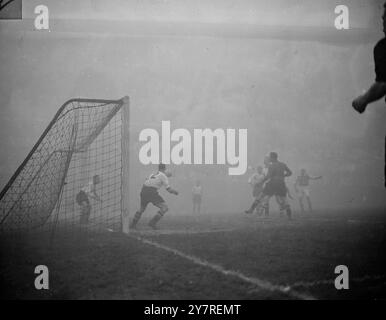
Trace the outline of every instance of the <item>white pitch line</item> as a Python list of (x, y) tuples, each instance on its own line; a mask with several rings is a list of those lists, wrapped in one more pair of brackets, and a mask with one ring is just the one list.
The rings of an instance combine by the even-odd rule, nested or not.
[(229, 228), (227, 229), (222, 229), (202, 230), (188, 230), (190, 229), (182, 230), (134, 230), (130, 232), (132, 232), (139, 235), (157, 235), (155, 236), (162, 235), (170, 235), (181, 234), (185, 235), (192, 234), (201, 234), (214, 233), (229, 232), (237, 230), (238, 229), (233, 229)]
[[(329, 285), (334, 284), (334, 280), (330, 279), (329, 280), (325, 279), (327, 280), (319, 280), (307, 282), (302, 282), (302, 281), (294, 283), (293, 284), (288, 286), (288, 287), (292, 288), (299, 287), (308, 288), (313, 287), (319, 285)], [(386, 279), (386, 275), (366, 275), (362, 277), (350, 279), (350, 282), (355, 282), (357, 283), (369, 281), (384, 280)]]
[(146, 239), (142, 237), (129, 234), (128, 236), (132, 237), (141, 242), (166, 251), (188, 260), (198, 265), (206, 267), (211, 269), (222, 274), (222, 275), (235, 277), (247, 283), (255, 286), (261, 289), (273, 292), (279, 292), (286, 295), (296, 299), (305, 300), (316, 300), (313, 296), (296, 291), (287, 286), (275, 285), (267, 281), (258, 278), (246, 276), (240, 272), (232, 270), (228, 270), (221, 266), (188, 254), (182, 252), (178, 250), (161, 244), (151, 240)]

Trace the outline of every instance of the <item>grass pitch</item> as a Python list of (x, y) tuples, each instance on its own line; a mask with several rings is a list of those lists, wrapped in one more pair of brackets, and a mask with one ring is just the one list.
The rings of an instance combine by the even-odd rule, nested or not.
[[(159, 231), (151, 231), (146, 226), (148, 216), (144, 216), (138, 231), (132, 232), (129, 236), (110, 231), (81, 233), (76, 231), (69, 234), (58, 233), (51, 246), (46, 235), (13, 238), (5, 237), (1, 238), (0, 283), (2, 299), (295, 299), (299, 297), (292, 292), (318, 299), (386, 299), (386, 216), (383, 210), (367, 210), (329, 210), (295, 216), (292, 222), (273, 213), (269, 218), (236, 214), (203, 214), (199, 216), (166, 216), (161, 222)], [(35, 265), (47, 265), (50, 273), (50, 290), (38, 290), (34, 289)], [(334, 284), (335, 275), (334, 270), (337, 265), (345, 265), (349, 268), (350, 290), (336, 290)], [(268, 285), (256, 285), (255, 280)]]

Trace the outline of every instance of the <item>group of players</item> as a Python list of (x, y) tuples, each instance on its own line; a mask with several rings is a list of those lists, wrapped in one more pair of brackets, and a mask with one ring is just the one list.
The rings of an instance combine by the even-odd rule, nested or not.
[[(244, 212), (251, 215), (254, 211), (259, 215), (261, 215), (269, 216), (269, 201), (272, 196), (274, 196), (279, 206), (281, 216), (285, 212), (288, 218), (292, 219), (292, 211), (287, 198), (293, 199), (285, 182), (285, 178), (291, 176), (292, 172), (285, 163), (279, 161), (278, 156), (276, 152), (271, 152), (264, 160), (264, 166), (258, 166), (255, 173), (247, 180), (252, 187), (252, 193), (254, 200), (251, 207)], [(305, 212), (303, 201), (305, 197), (310, 211), (312, 211), (312, 205), (310, 197), (309, 186), (310, 180), (314, 180), (322, 178), (321, 176), (313, 177), (308, 174), (305, 169), (301, 169), (300, 174), (295, 181), (294, 188), (299, 200), (299, 204), (302, 212)]]
[[(288, 197), (292, 198), (286, 185), (285, 179), (293, 174), (286, 164), (278, 160), (278, 154), (272, 151), (264, 160), (264, 166), (258, 166), (255, 173), (247, 180), (253, 189), (253, 194), (254, 200), (250, 208), (244, 212), (251, 215), (254, 212), (260, 215), (269, 215), (269, 199), (274, 196), (280, 208), (280, 214), (286, 213), (290, 220), (292, 216), (291, 206), (288, 201)], [(130, 229), (135, 229), (142, 215), (150, 203), (157, 207), (158, 211), (148, 224), (153, 229), (157, 229), (157, 224), (168, 210), (168, 206), (159, 193), (159, 190), (164, 187), (170, 194), (178, 195), (178, 192), (170, 186), (169, 182), (170, 172), (166, 170), (165, 164), (158, 164), (158, 171), (150, 175), (145, 181), (142, 186), (140, 194), (140, 208), (135, 214), (130, 224)], [(90, 199), (102, 202), (96, 191), (96, 187), (100, 182), (100, 177), (96, 174), (91, 181), (80, 190), (76, 197), (76, 201), (81, 208), (80, 224), (87, 224), (91, 213), (91, 204)], [(310, 177), (303, 168), (300, 175), (297, 178), (295, 184), (295, 190), (299, 197), (300, 208), (304, 211), (303, 199), (306, 198), (308, 203), (309, 209), (312, 210), (311, 202), (308, 188), (310, 179), (319, 179), (322, 177)], [(198, 179), (192, 189), (193, 211), (194, 214), (200, 213), (202, 198), (202, 186)]]
[[(259, 166), (256, 173), (249, 179), (249, 183), (252, 184), (254, 201), (249, 209), (244, 212), (250, 214), (255, 211), (259, 214), (269, 214), (269, 200), (274, 195), (279, 205), (281, 214), (286, 213), (289, 219), (291, 219), (292, 213), (288, 198), (290, 197), (289, 190), (285, 183), (285, 178), (291, 176), (292, 172), (285, 163), (279, 161), (277, 153), (271, 152), (264, 162), (264, 168)], [(168, 173), (164, 164), (159, 164), (158, 172), (151, 175), (147, 178), (142, 187), (140, 194), (140, 208), (135, 214), (130, 226), (131, 228), (135, 228), (147, 206), (150, 202), (160, 209), (157, 213), (150, 221), (149, 226), (156, 230), (158, 222), (168, 210), (168, 208), (165, 202), (158, 192), (161, 187), (165, 187), (168, 192), (178, 196), (178, 192), (170, 187), (168, 179)], [(375, 45), (374, 51), (375, 81), (365, 93), (357, 97), (352, 103), (352, 107), (359, 113), (363, 113), (369, 104), (386, 97), (386, 36)], [(96, 185), (100, 183), (100, 179), (97, 174), (90, 183), (82, 188), (76, 197), (76, 201), (81, 209), (81, 217), (80, 222), (84, 224), (87, 223), (91, 212), (91, 207), (90, 198), (101, 201), (100, 197), (96, 194)], [(312, 209), (309, 191), (309, 181), (315, 179), (320, 179), (321, 177), (312, 177), (308, 175), (305, 169), (302, 169), (300, 174), (297, 178), (294, 187), (299, 199), (299, 204), (302, 211), (304, 211), (303, 199), (306, 198), (310, 212)], [(193, 211), (200, 211), (202, 192), (202, 188), (198, 180), (192, 191), (193, 195)], [(383, 24), (383, 31), (386, 35), (386, 2), (382, 18)]]

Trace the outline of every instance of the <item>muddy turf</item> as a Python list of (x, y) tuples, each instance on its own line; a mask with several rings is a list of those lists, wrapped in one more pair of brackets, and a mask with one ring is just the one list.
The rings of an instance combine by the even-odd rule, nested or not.
[[(316, 299), (386, 299), (386, 217), (384, 209), (368, 210), (340, 210), (318, 211), (311, 214), (296, 214), (292, 222), (273, 212), (269, 218), (239, 214), (202, 214), (198, 216), (167, 216), (160, 222), (160, 231), (151, 231), (146, 226), (149, 216), (145, 215), (138, 226), (139, 230), (126, 235), (106, 230), (98, 232), (93, 231), (64, 233), (57, 232), (51, 245), (47, 234), (12, 237), (1, 236), (0, 277), (1, 299), (296, 299), (301, 297)], [(336, 290), (334, 284), (335, 275), (334, 270), (337, 265), (346, 265), (349, 269), (350, 290)], [(46, 265), (49, 270), (49, 290), (36, 290), (34, 286), (35, 275), (34, 270), (37, 265)], [(262, 287), (252, 281), (263, 282)]]

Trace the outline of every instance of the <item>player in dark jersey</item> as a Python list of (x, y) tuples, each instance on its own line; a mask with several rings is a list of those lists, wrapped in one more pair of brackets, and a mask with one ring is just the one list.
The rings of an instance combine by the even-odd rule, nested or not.
[(90, 181), (85, 185), (84, 185), (76, 196), (76, 201), (78, 205), (79, 205), (81, 210), (80, 223), (82, 224), (86, 224), (88, 223), (92, 208), (90, 199), (93, 199), (97, 201), (102, 202), (101, 197), (97, 194), (96, 190), (96, 186), (100, 183), (100, 176), (98, 175), (94, 175), (91, 181)]
[[(374, 48), (373, 55), (374, 55), (375, 71), (375, 81), (371, 87), (362, 95), (356, 98), (352, 103), (353, 108), (360, 113), (364, 112), (368, 104), (378, 100), (386, 96), (386, 37), (378, 42)], [(383, 20), (383, 31), (386, 36), (386, 2), (384, 5), (384, 10), (382, 18)]]
[(299, 203), (302, 212), (306, 211), (304, 209), (303, 201), (304, 197), (307, 199), (308, 206), (310, 211), (312, 212), (312, 205), (310, 197), (309, 184), (310, 180), (315, 180), (320, 179), (323, 177), (321, 176), (313, 177), (309, 175), (308, 174), (305, 169), (301, 169), (300, 175), (297, 178), (295, 182), (294, 187), (296, 194), (298, 195)]
[(270, 152), (270, 163), (268, 167), (268, 171), (265, 179), (266, 183), (263, 190), (262, 194), (261, 204), (263, 207), (267, 206), (270, 197), (275, 196), (276, 201), (279, 205), (281, 213), (285, 211), (289, 219), (291, 219), (292, 215), (291, 209), (287, 197), (288, 193), (288, 189), (285, 183), (285, 178), (291, 176), (292, 172), (285, 163), (278, 161), (278, 154), (275, 152)]

